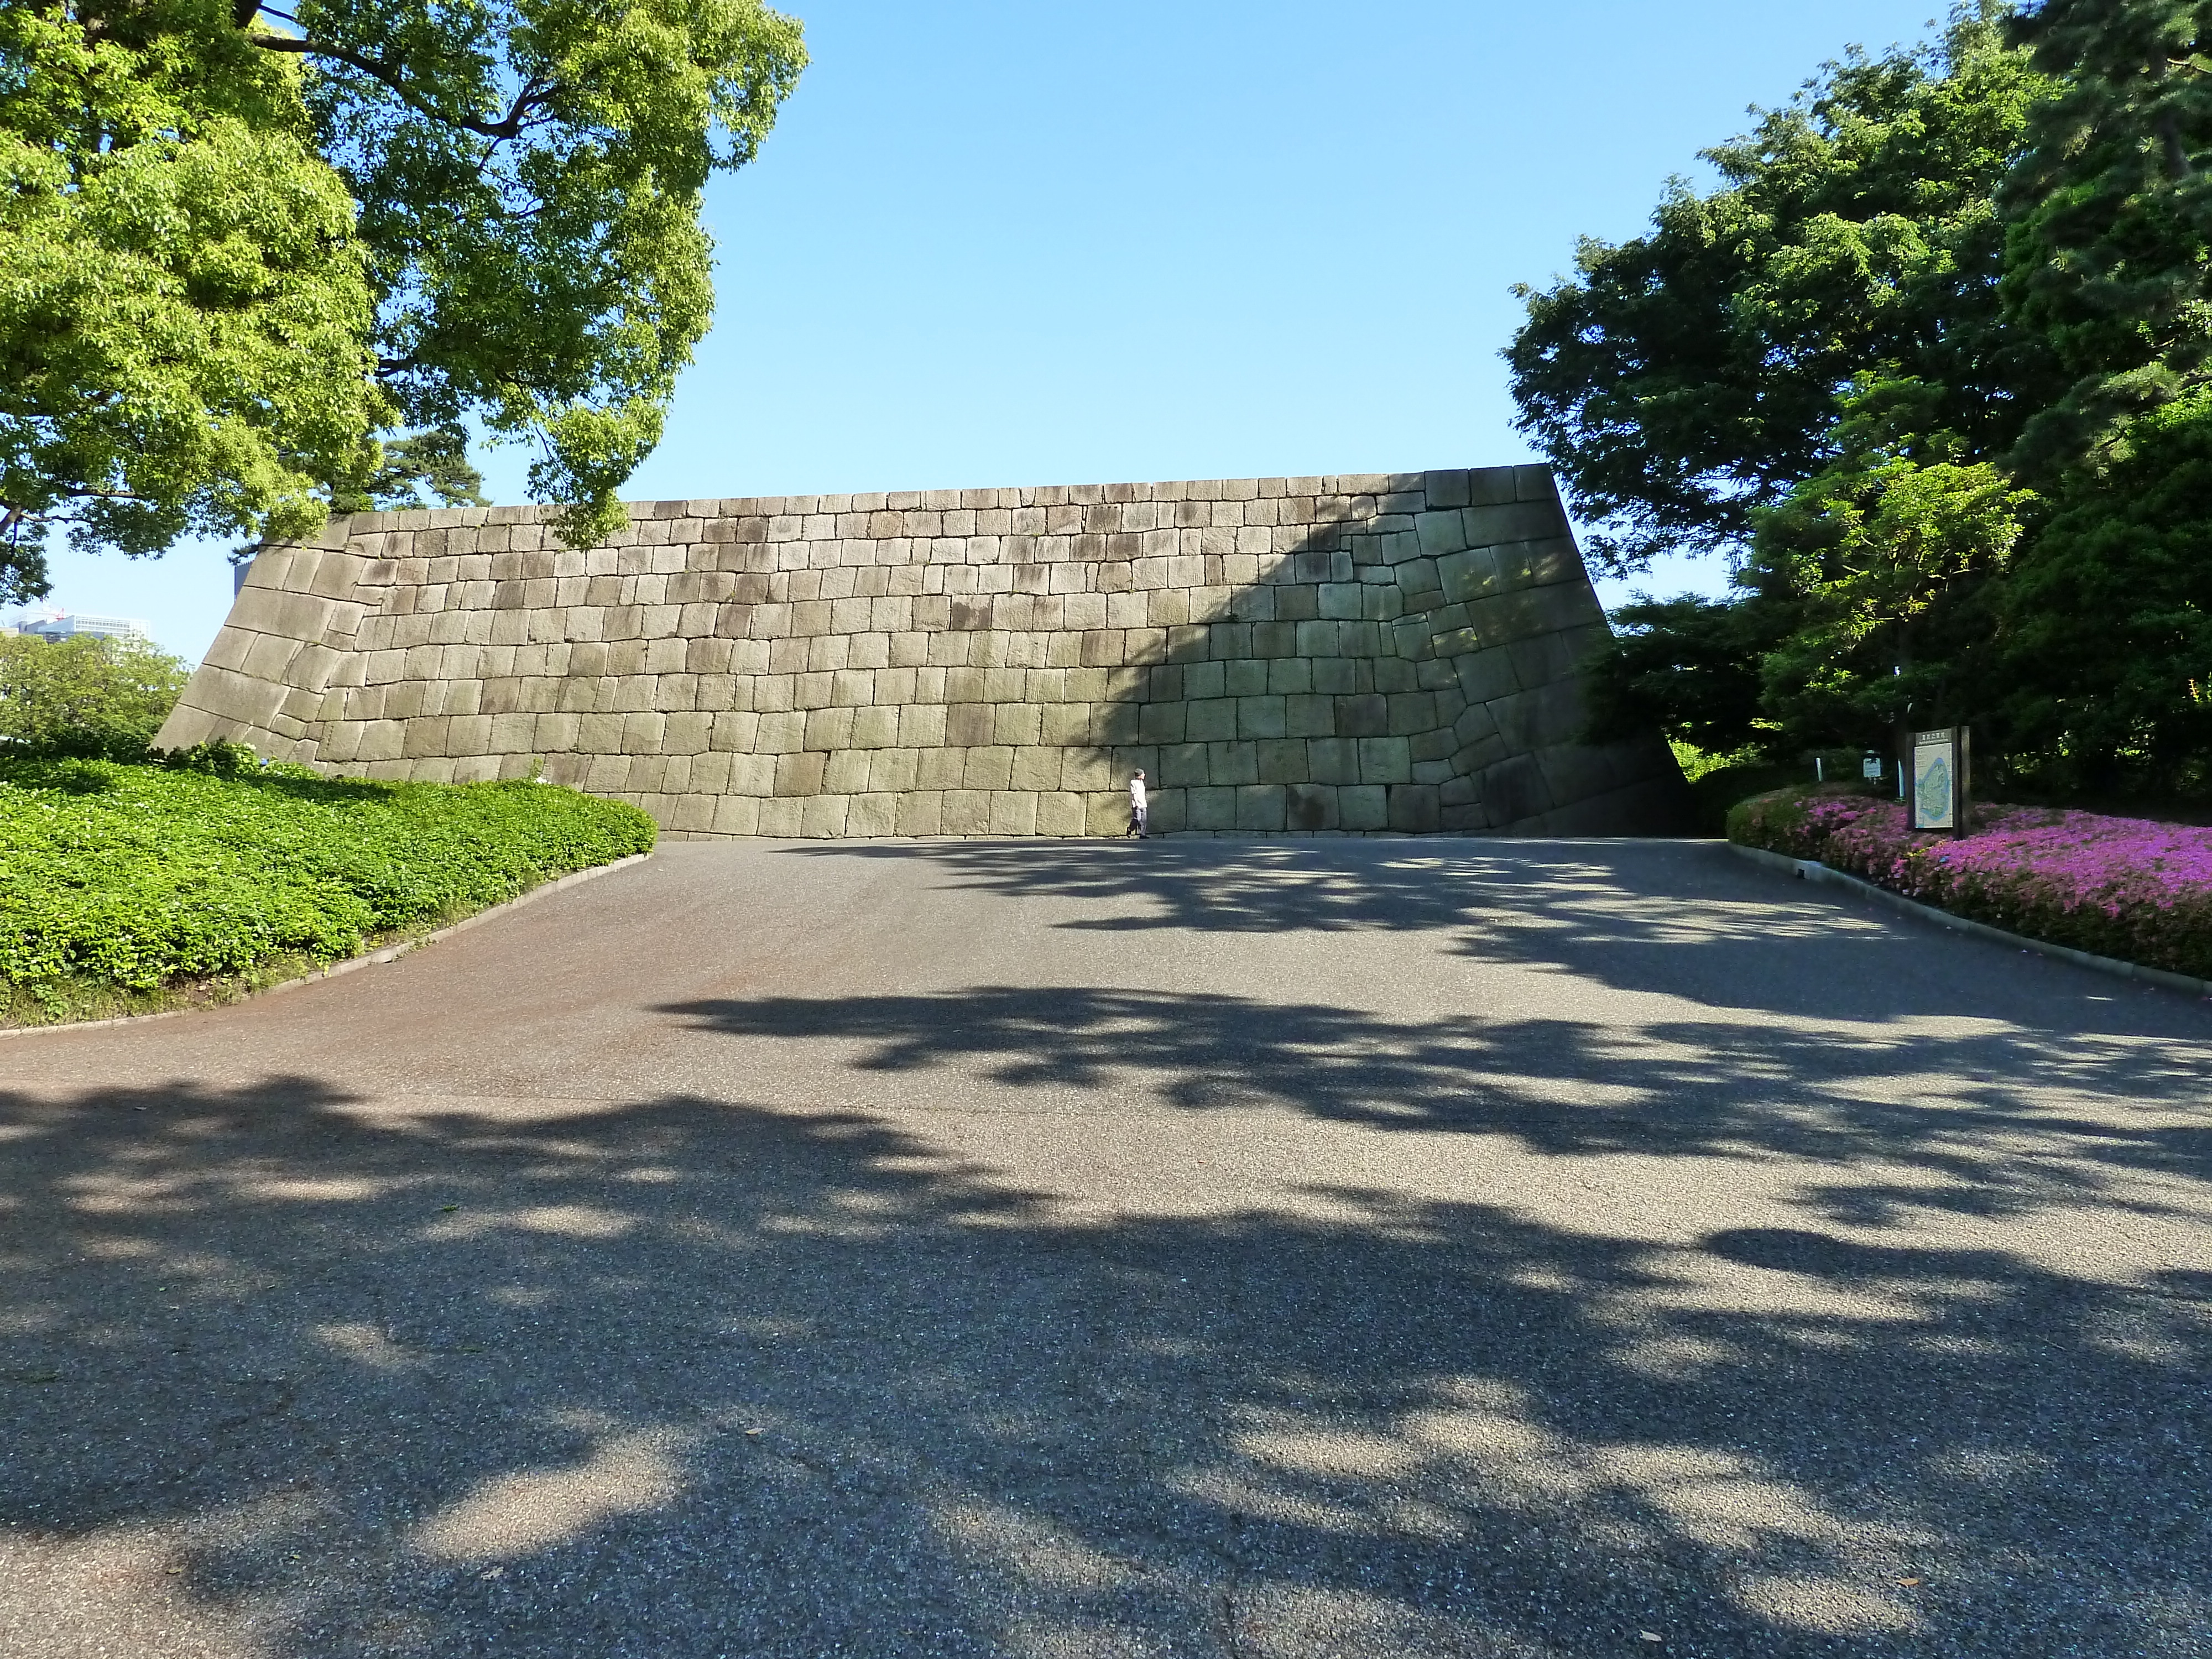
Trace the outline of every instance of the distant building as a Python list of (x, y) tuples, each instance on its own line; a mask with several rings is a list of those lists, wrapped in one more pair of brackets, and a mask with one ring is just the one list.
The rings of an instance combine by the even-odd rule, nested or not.
[(135, 618), (57, 611), (20, 617), (15, 623), (16, 631), (55, 641), (87, 635), (151, 642), (152, 635), (148, 623)]

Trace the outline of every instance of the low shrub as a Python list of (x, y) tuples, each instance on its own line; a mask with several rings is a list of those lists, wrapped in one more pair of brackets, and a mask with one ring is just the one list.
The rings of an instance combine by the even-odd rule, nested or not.
[(2212, 829), (2058, 809), (1992, 805), (1976, 807), (1965, 837), (1909, 830), (1904, 804), (1841, 788), (1777, 791), (1739, 804), (1729, 814), (1729, 836), (1738, 842), (1827, 864), (1928, 904), (2025, 936), (2200, 978), (2212, 978)]
[(651, 848), (655, 826), (636, 808), (531, 781), (459, 785), (391, 784), (326, 779), (297, 768), (255, 765), (225, 749), (177, 756), (173, 765), (128, 764), (91, 759), (0, 760), (0, 975), (14, 1018), (56, 1014), (89, 988), (143, 994), (182, 982), (250, 974), (277, 959), (322, 964), (357, 953), (380, 938), (427, 928), (509, 898), (550, 878)]

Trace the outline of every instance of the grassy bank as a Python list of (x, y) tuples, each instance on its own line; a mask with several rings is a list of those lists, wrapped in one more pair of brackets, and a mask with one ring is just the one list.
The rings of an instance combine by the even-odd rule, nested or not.
[(228, 776), (217, 771), (85, 760), (0, 761), (0, 1025), (46, 1024), (223, 1001), (392, 941), (434, 930), (553, 878), (651, 848), (653, 822), (635, 808), (536, 783), (394, 785), (325, 779), (297, 769), (247, 766)]
[(1993, 804), (1975, 807), (1969, 834), (1960, 838), (1910, 830), (1902, 803), (1842, 789), (1800, 788), (1776, 792), (1739, 803), (1729, 814), (1729, 835), (1738, 842), (1826, 864), (1929, 905), (2027, 937), (2199, 978), (2212, 978), (2212, 831), (2202, 827), (2056, 808)]

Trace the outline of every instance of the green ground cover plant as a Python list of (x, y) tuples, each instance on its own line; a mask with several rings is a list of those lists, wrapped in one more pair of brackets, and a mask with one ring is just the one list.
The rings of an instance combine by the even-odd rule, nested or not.
[(1966, 836), (1910, 830), (1902, 803), (1840, 787), (1776, 790), (1739, 803), (1729, 815), (1729, 836), (1741, 844), (1824, 863), (1929, 905), (2025, 936), (2168, 971), (2212, 980), (2212, 828), (2054, 808), (1991, 804), (1975, 806)]
[(653, 823), (634, 807), (532, 781), (453, 785), (392, 784), (324, 778), (298, 768), (262, 765), (233, 745), (210, 745), (157, 765), (69, 757), (0, 761), (0, 1023), (38, 1024), (222, 1000), (500, 903), (551, 878), (651, 849)]

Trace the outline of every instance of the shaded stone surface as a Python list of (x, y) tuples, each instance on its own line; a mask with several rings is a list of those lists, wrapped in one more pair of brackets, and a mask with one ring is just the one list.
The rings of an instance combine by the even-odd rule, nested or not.
[(1583, 746), (1577, 666), (1607, 633), (1547, 469), (1519, 467), (1413, 474), (641, 503), (612, 545), (564, 549), (537, 507), (363, 514), (335, 522), (319, 546), (273, 546), (258, 556), (227, 624), (157, 741), (171, 748), (221, 736), (341, 774), (442, 782), (530, 775), (637, 803), (678, 836), (1108, 835), (1125, 827), (1127, 775), (1147, 771), (1155, 830), (1170, 833), (1649, 833), (1674, 827), (1682, 785), (1663, 743)]

